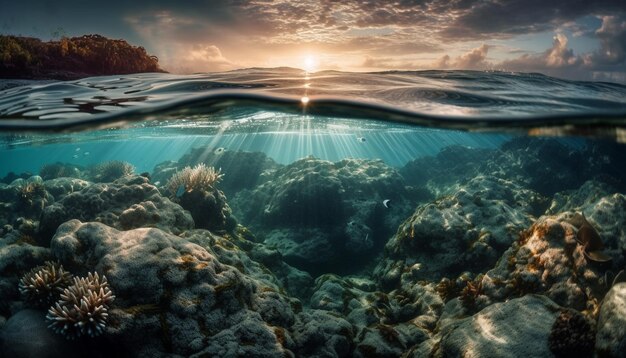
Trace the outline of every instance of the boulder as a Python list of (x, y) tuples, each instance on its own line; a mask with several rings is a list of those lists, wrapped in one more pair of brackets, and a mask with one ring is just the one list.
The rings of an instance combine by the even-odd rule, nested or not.
[(599, 357), (626, 357), (626, 283), (618, 283), (609, 291), (605, 297), (601, 306), (597, 324), (596, 347), (596, 352)]

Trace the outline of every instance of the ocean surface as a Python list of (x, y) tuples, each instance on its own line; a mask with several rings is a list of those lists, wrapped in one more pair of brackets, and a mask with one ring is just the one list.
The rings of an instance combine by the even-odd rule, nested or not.
[(467, 71), (437, 71), (354, 73), (331, 71), (309, 73), (292, 68), (252, 69), (193, 75), (148, 74), (96, 77), (64, 82), (0, 79), (0, 357), (144, 356), (279, 357), (575, 356), (622, 356), (626, 340), (626, 230), (626, 86), (612, 83), (567, 81), (539, 74)]

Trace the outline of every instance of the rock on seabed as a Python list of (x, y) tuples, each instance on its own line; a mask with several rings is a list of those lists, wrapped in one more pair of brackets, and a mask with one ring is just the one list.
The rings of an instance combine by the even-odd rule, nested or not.
[(626, 357), (626, 283), (619, 283), (612, 287), (605, 297), (601, 307), (597, 325), (598, 329), (596, 337), (596, 350), (598, 357)]

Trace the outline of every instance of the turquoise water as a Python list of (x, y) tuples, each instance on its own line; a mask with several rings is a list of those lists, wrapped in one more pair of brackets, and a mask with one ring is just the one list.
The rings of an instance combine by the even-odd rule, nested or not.
[(536, 74), (459, 71), (390, 72), (380, 73), (305, 72), (281, 67), (185, 76), (158, 74), (100, 77), (67, 82), (0, 81), (0, 184), (0, 357), (56, 356), (371, 357), (478, 356), (619, 356), (626, 338), (623, 331), (626, 254), (626, 152), (625, 147), (626, 87), (617, 84), (567, 81)]

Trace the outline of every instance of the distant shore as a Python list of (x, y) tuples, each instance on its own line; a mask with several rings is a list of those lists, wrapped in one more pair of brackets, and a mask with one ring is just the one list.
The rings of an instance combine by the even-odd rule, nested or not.
[(14, 36), (0, 35), (0, 78), (7, 79), (50, 80), (71, 80), (93, 76), (153, 72), (167, 72), (160, 68), (157, 57), (149, 55), (143, 47), (133, 46), (122, 40), (114, 40), (98, 35), (85, 35), (80, 37), (64, 38), (57, 41), (44, 42), (37, 38)]

